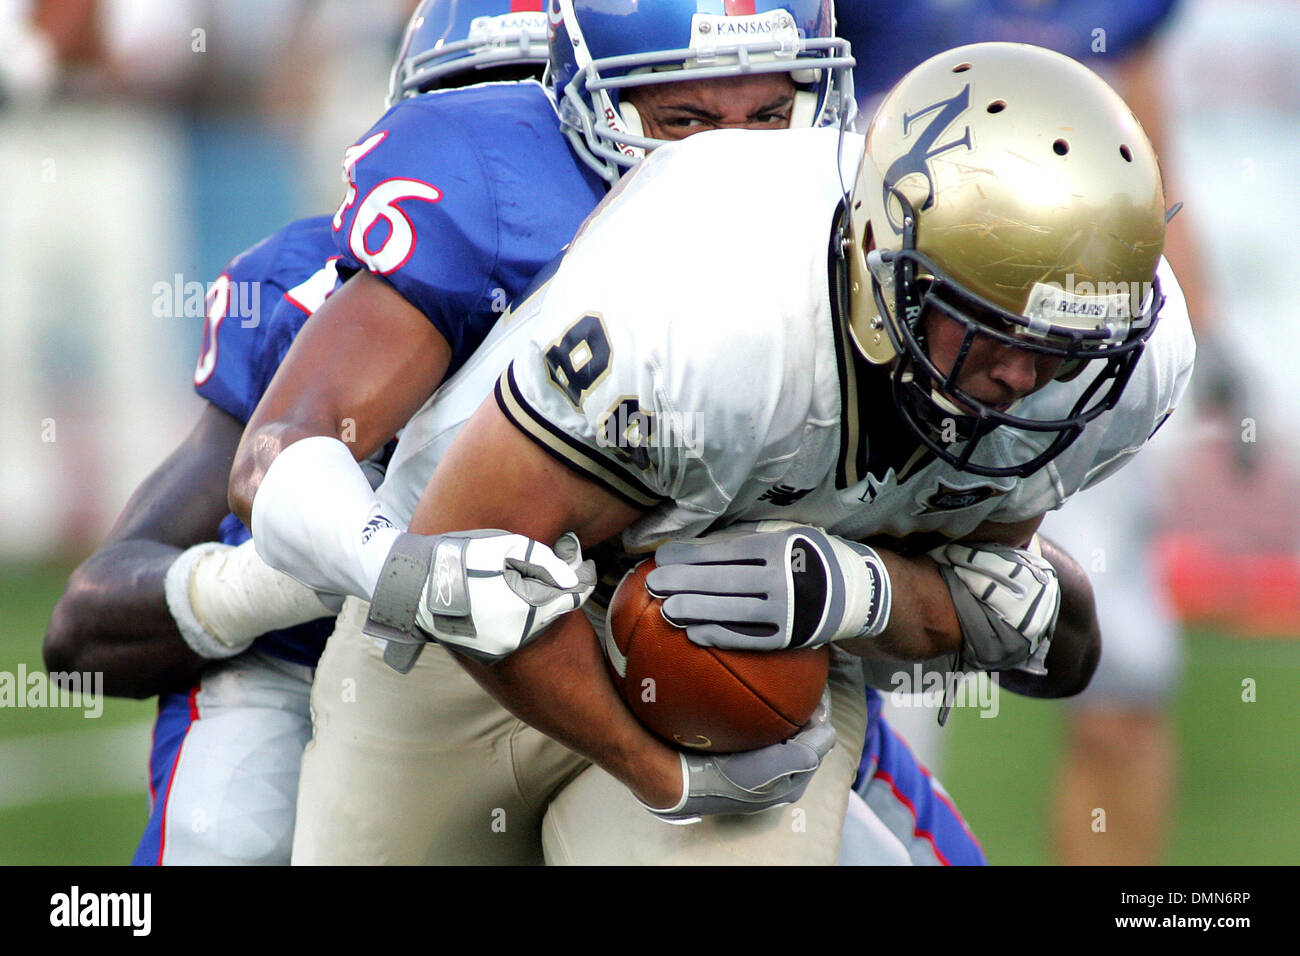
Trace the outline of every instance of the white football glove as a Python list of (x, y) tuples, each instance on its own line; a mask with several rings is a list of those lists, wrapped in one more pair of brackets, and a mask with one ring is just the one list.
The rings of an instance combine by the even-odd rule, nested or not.
[(529, 538), (500, 531), (476, 531), (432, 536), (404, 533), (384, 513), (362, 470), (342, 441), (314, 435), (282, 450), (267, 470), (252, 503), (252, 529), (258, 552), (268, 562), (316, 591), (354, 595), (373, 602), (365, 632), (388, 640), (384, 660), (403, 673), (409, 671), (430, 636), (483, 661), (493, 661), (519, 648), (564, 613), (581, 606), (595, 586), (594, 564), (583, 562), (576, 536), (564, 535), (553, 550)]
[(334, 614), (311, 589), (267, 565), (256, 553), (252, 540), (236, 547), (214, 542), (200, 544), (186, 550), (171, 564), (164, 578), (165, 597), (170, 610), (186, 643), (203, 658), (220, 659), (238, 655), (263, 633)]
[(525, 536), (492, 529), (439, 535), (403, 534), (395, 541), (378, 579), (364, 631), (388, 642), (383, 659), (401, 673), (409, 672), (430, 637), (487, 664), (496, 661), (525, 645), (561, 616), (582, 606), (597, 581), (593, 562), (583, 561), (577, 535), (564, 534), (551, 549)]
[(1035, 536), (1028, 550), (997, 544), (972, 545), (963, 543), (948, 544), (928, 553), (938, 563), (953, 600), (963, 633), (962, 665), (991, 671), (1018, 668), (1041, 675), (1047, 672), (1043, 665), (1059, 612), (1061, 597), (1059, 581), (1054, 567), (1042, 555)]

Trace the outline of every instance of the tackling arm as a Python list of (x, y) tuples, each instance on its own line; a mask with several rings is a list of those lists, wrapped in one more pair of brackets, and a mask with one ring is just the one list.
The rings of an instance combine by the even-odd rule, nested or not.
[(1043, 555), (1056, 569), (1061, 591), (1061, 608), (1048, 654), (1044, 662), (1047, 671), (1046, 675), (1036, 675), (1018, 669), (1000, 672), (1001, 685), (1006, 689), (1025, 696), (1048, 698), (1068, 697), (1081, 693), (1088, 685), (1101, 657), (1101, 637), (1092, 587), (1085, 572), (1075, 559), (1050, 540), (1040, 537)]
[[(1021, 669), (1005, 669), (998, 672), (1003, 687), (1021, 695), (1044, 698), (1058, 698), (1076, 695), (1086, 688), (1100, 659), (1101, 639), (1092, 587), (1085, 572), (1075, 559), (1058, 546), (1039, 536), (1042, 555), (1055, 570), (1060, 592), (1060, 610), (1051, 633), (1051, 644), (1043, 664), (1046, 673), (1037, 674)], [(991, 541), (1024, 548), (1041, 523), (1042, 515), (1014, 524), (984, 523), (971, 537), (972, 541)]]
[(302, 328), (248, 424), (230, 472), (229, 507), (250, 528), (253, 500), (270, 465), (286, 447), (311, 436), (327, 436), (344, 442), (356, 460), (363, 460), (385, 444), (414, 414), (440, 383), (450, 363), (451, 349), (435, 327), (388, 283), (368, 272), (357, 273), (319, 307)]
[(237, 656), (264, 632), (301, 623), (329, 614), (315, 593), (268, 567), (255, 553), (250, 542), (237, 547), (216, 542), (226, 510), (224, 493), (228, 468), (242, 428), (239, 421), (214, 405), (208, 405), (191, 434), (135, 492), (103, 546), (74, 572), (53, 612), (43, 648), (47, 668), (52, 672), (95, 671), (104, 673), (106, 693), (142, 698), (189, 685), (209, 660)]
[(962, 636), (960, 625), (951, 597), (934, 561), (924, 556), (903, 556), (882, 548), (876, 548), (890, 576), (894, 598), (888, 626), (878, 637), (854, 639), (840, 643), (846, 650), (864, 657), (886, 656), (900, 660), (923, 660), (955, 652), (961, 646)]
[(185, 643), (166, 602), (164, 582), (167, 570), (188, 546), (216, 540), (220, 521), (226, 515), (225, 488), (227, 474), (242, 428), (237, 419), (209, 404), (188, 437), (136, 490), (103, 545), (73, 572), (52, 614), (42, 650), (49, 671), (103, 671), (107, 694), (144, 698), (194, 680), (206, 662)]
[(1012, 524), (986, 522), (966, 538), (917, 557), (856, 544), (807, 526), (780, 522), (759, 523), (755, 532), (716, 535), (698, 542), (666, 544), (657, 551), (658, 567), (646, 578), (650, 591), (665, 598), (664, 617), (685, 629), (695, 643), (739, 649), (765, 650), (837, 641), (842, 648), (870, 660), (887, 663), (933, 660), (962, 654), (963, 665), (1007, 674), (1009, 689), (1034, 696), (1070, 696), (1085, 688), (1100, 652), (1090, 586), (1081, 568), (1057, 547), (1042, 556), (1029, 546), (1042, 517), (1038, 516)]
[[(655, 553), (658, 566), (647, 578), (647, 588), (664, 599), (663, 615), (699, 644), (746, 650), (767, 650), (835, 642), (849, 652), (863, 657), (910, 661), (926, 660), (961, 650), (968, 625), (936, 560), (927, 556), (907, 556), (884, 547), (872, 547), (791, 522), (758, 522), (752, 531), (725, 531), (695, 542), (665, 544)], [(981, 527), (973, 539), (988, 542), (1030, 539), (1038, 522)]]

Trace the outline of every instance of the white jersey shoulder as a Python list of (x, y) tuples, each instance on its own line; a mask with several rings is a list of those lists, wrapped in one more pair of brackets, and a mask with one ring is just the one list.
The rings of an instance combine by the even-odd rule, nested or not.
[[(828, 129), (776, 134), (732, 131), (703, 134), (654, 152), (610, 204), (587, 224), (545, 291), (532, 347), (516, 357), (497, 391), (504, 410), (521, 429), (613, 492), (650, 512), (628, 530), (624, 543), (644, 545), (666, 535), (702, 532), (750, 490), (786, 474), (795, 458), (824, 462), (834, 446), (839, 399), (829, 293), (829, 257), (835, 213), (843, 195), (837, 164), (838, 134)], [(859, 137), (849, 136), (843, 149), (848, 179), (862, 146)]]
[[(547, 280), (506, 314), (464, 366), (442, 386), (405, 427), (378, 497), (394, 521), (409, 522), (430, 475), (466, 420), (494, 390), (498, 405), (529, 436), (615, 493), (652, 512), (643, 521), (680, 534), (703, 530), (736, 497), (737, 485), (781, 468), (771, 462), (798, 457), (809, 421), (830, 435), (837, 412), (827, 286), (832, 220), (845, 182), (852, 182), (863, 139), (850, 133), (842, 143), (833, 129), (769, 133), (719, 130), (660, 148), (631, 172), (589, 219)], [(837, 154), (843, 157), (843, 176), (836, 171)]]

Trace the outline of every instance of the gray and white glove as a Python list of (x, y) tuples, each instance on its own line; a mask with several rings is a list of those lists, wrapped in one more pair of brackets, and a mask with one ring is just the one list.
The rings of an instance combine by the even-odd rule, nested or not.
[(728, 814), (751, 814), (796, 802), (801, 798), (822, 760), (834, 746), (836, 737), (830, 718), (830, 698), (827, 690), (808, 724), (787, 741), (752, 751), (731, 754), (713, 755), (696, 752), (680, 752), (683, 777), (683, 794), (677, 805), (667, 809), (645, 808), (665, 822), (681, 825), (697, 822), (705, 816)]
[(1043, 665), (1059, 613), (1061, 597), (1059, 581), (1054, 567), (1042, 556), (1035, 535), (1028, 550), (997, 544), (972, 545), (954, 542), (928, 553), (936, 561), (953, 600), (963, 634), (962, 667), (993, 671), (1018, 668), (1040, 675), (1047, 672)]
[(402, 674), (410, 671), (428, 639), (434, 639), (484, 663), (495, 662), (525, 645), (562, 615), (582, 606), (597, 582), (593, 562), (583, 561), (577, 535), (566, 533), (550, 548), (525, 536), (494, 529), (435, 535), (400, 534), (393, 545), (378, 578), (364, 632), (387, 641), (384, 660)]
[(797, 647), (813, 647), (840, 639), (880, 635), (889, 622), (892, 600), (890, 577), (879, 555), (871, 547), (839, 538), (814, 527), (772, 521), (747, 526), (758, 530), (747, 532), (730, 530), (693, 541), (674, 542), (661, 546), (655, 554), (657, 567), (648, 574), (645, 585), (654, 596), (665, 598), (661, 614), (671, 623), (685, 629), (690, 640), (699, 645), (746, 650), (774, 650)]

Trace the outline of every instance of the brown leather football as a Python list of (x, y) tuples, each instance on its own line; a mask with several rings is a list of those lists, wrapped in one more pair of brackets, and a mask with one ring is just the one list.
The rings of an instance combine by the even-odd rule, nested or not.
[(647, 591), (644, 578), (655, 566), (653, 559), (642, 562), (624, 577), (610, 602), (605, 653), (614, 679), (630, 709), (652, 732), (681, 747), (713, 752), (731, 752), (755, 749), (789, 739), (813, 715), (829, 677), (830, 647), (776, 651), (740, 651), (698, 646), (688, 639), (685, 630), (670, 624), (661, 614), (662, 601)]

